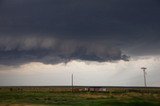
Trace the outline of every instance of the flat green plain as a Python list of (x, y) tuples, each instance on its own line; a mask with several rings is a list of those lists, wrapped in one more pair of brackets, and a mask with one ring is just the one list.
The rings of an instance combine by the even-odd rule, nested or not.
[(139, 92), (73, 92), (67, 91), (59, 92), (61, 91), (56, 92), (46, 91), (16, 91), (0, 90), (0, 106), (160, 106), (160, 93), (152, 92), (143, 93)]

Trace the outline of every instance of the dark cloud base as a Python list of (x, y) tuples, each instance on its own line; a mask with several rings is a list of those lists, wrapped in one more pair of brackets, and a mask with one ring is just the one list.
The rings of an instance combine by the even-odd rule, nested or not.
[(42, 54), (44, 53), (38, 53), (42, 51), (37, 51), (33, 53), (33, 51), (12, 51), (4, 52), (0, 51), (1, 53), (0, 52), (1, 57), (0, 58), (0, 64), (3, 65), (18, 65), (25, 64), (31, 62), (40, 62), (46, 64), (51, 64), (66, 63), (72, 60), (77, 60), (88, 61), (92, 62), (90, 61), (103, 62), (108, 62), (106, 61), (110, 62), (120, 60), (128, 61), (129, 57), (125, 55), (114, 56), (110, 56), (103, 58), (105, 57), (99, 57), (93, 54), (86, 54), (88, 55), (81, 53), (83, 54), (79, 53), (76, 53), (76, 52), (70, 55), (66, 56), (67, 55), (62, 55), (54, 54), (54, 52), (49, 51), (45, 51), (46, 53)]
[(51, 37), (47, 38), (48, 37), (40, 37), (34, 36), (30, 37), (24, 36), (20, 36), (15, 38), (11, 36), (12, 37), (5, 37), (3, 36), (0, 40), (0, 64), (7, 65), (17, 65), (24, 64), (30, 62), (41, 62), (47, 64), (55, 64), (63, 62), (64, 63), (68, 62), (72, 60), (94, 61), (100, 62), (111, 61), (123, 60), (127, 61), (128, 60), (127, 56), (122, 54), (121, 50), (113, 46), (112, 46), (105, 42), (94, 40), (87, 41), (77, 40), (64, 40)]
[(124, 60), (128, 60), (128, 56), (124, 55), (124, 52), (132, 56), (137, 55), (151, 55), (160, 54), (160, 49), (159, 51), (160, 43), (160, 30), (160, 4), (159, 0), (100, 0), (33, 0), (0, 0), (0, 64), (11, 65), (22, 64), (30, 62), (42, 62), (48, 64), (54, 64), (63, 62), (67, 62), (71, 60), (95, 61), (102, 62), (107, 61)]

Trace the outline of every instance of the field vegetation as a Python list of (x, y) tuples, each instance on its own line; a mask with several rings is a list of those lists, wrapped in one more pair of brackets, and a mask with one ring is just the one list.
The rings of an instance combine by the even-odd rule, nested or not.
[(133, 88), (135, 89), (109, 89), (108, 91), (104, 92), (100, 92), (80, 91), (82, 92), (77, 91), (71, 92), (72, 91), (68, 88), (37, 88), (25, 88), (21, 87), (17, 88), (7, 87), (9, 88), (0, 88), (0, 106), (38, 106), (36, 105), (45, 106), (118, 106), (160, 106), (160, 89), (147, 89), (147, 88), (139, 89)]

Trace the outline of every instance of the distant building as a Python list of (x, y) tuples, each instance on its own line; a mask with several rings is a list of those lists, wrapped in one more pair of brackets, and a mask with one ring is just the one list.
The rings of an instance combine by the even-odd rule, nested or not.
[(84, 88), (75, 88), (74, 91), (84, 91), (97, 92), (106, 92), (107, 90), (107, 88), (99, 87), (86, 87)]

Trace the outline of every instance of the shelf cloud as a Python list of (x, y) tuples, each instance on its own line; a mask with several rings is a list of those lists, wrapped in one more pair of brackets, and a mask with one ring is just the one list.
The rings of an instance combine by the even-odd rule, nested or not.
[(30, 62), (41, 62), (47, 64), (55, 64), (63, 62), (64, 63), (68, 62), (71, 60), (94, 61), (100, 62), (124, 60), (127, 61), (129, 60), (129, 56), (158, 55), (160, 52), (159, 48), (160, 44), (159, 27), (160, 29), (160, 2), (157, 0), (136, 0), (132, 1), (124, 0), (100, 0), (102, 1), (94, 0), (42, 0), (0, 0), (0, 64), (7, 65), (19, 65), (24, 64)]
[(51, 37), (31, 36), (30, 37), (26, 36), (20, 36), (12, 37), (6, 36), (8, 37), (2, 36), (4, 37), (0, 37), (0, 62), (1, 64), (10, 65), (23, 64), (27, 62), (40, 62), (48, 64), (54, 64), (62, 62), (68, 62), (71, 60), (75, 60), (94, 61), (103, 62), (107, 61), (124, 60), (128, 61), (128, 56), (122, 54), (121, 50), (105, 42), (95, 40), (85, 41), (78, 40), (64, 39), (59, 39)]

